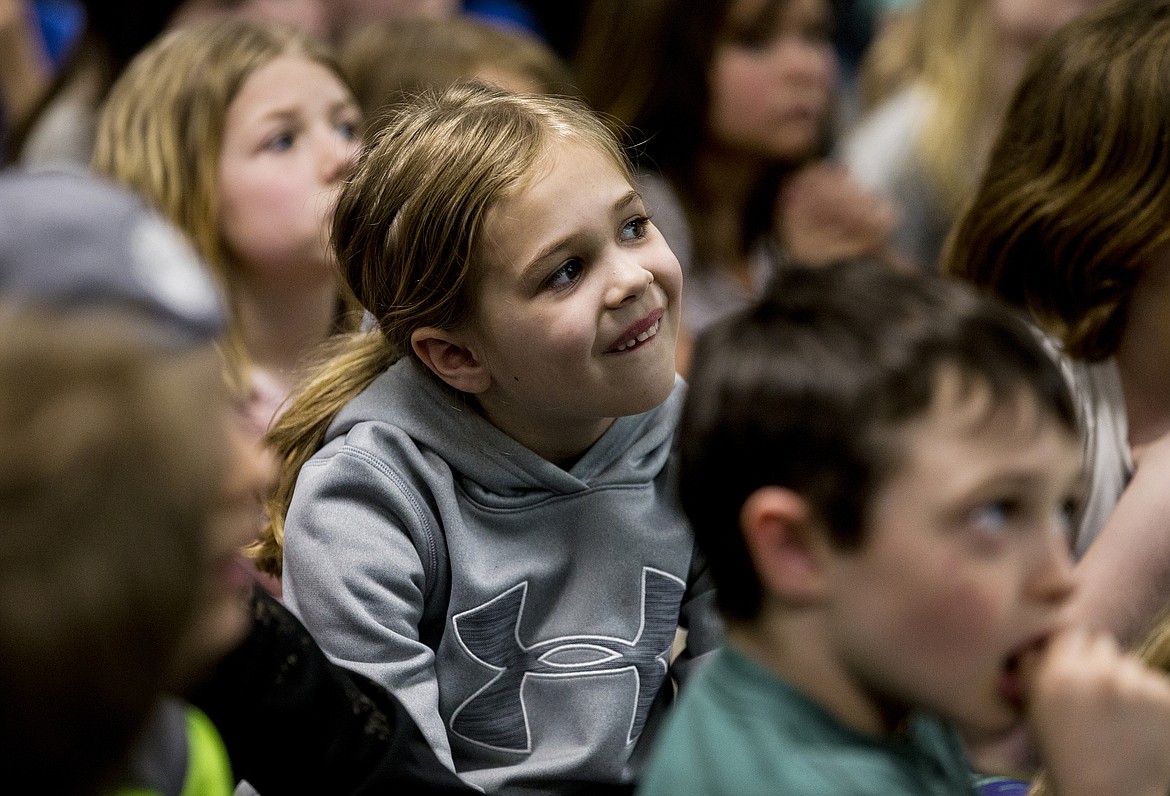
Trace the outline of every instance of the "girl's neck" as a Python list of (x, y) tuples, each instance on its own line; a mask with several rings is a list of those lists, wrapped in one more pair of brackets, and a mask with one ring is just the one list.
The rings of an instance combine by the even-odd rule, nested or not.
[(565, 470), (569, 470), (609, 428), (613, 424), (614, 418), (592, 418), (578, 422), (558, 414), (554, 417), (546, 417), (541, 413), (502, 402), (493, 401), (490, 395), (484, 394), (477, 398), (479, 410), (489, 422), (528, 449)]
[(1128, 329), (1122, 344), (1115, 355), (1123, 391), (1130, 446), (1139, 449), (1170, 431), (1170, 365), (1170, 347), (1143, 347), (1136, 332), (1132, 336), (1133, 342), (1125, 342), (1131, 336)]
[(1115, 355), (1123, 391), (1131, 447), (1142, 447), (1170, 430), (1170, 251), (1157, 262), (1148, 267), (1133, 290), (1125, 329)]
[(240, 280), (236, 287), (235, 303), (245, 348), (252, 362), (268, 371), (288, 386), (299, 378), (304, 355), (328, 337), (334, 326), (338, 300), (336, 288), (331, 281), (325, 280), (320, 285), (307, 288), (302, 286), (286, 287)]

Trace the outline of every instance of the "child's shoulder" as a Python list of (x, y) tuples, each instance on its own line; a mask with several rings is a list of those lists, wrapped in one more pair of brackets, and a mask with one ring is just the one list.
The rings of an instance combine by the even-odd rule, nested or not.
[(809, 794), (953, 794), (971, 792), (962, 752), (945, 729), (928, 719), (918, 723), (910, 736), (898, 742), (887, 743), (868, 738), (842, 725), (818, 704), (797, 689), (741, 653), (725, 647), (714, 658), (708, 667), (684, 690), (655, 753), (639, 792), (646, 794), (689, 792), (739, 794), (764, 793)]

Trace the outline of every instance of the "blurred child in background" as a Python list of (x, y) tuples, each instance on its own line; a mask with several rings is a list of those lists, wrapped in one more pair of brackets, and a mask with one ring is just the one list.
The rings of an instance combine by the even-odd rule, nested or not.
[(176, 29), (139, 54), (114, 87), (100, 117), (93, 163), (94, 169), (136, 189), (186, 233), (225, 288), (231, 312), (230, 356), (250, 396), (249, 411), (258, 428), (266, 428), (302, 373), (305, 355), (330, 335), (358, 324), (361, 314), (351, 312), (339, 283), (327, 233), (339, 187), (357, 150), (361, 112), (327, 47), (292, 28), (230, 20)]

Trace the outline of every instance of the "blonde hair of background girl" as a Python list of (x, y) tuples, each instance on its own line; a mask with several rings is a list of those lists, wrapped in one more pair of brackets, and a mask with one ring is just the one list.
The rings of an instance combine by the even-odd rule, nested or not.
[(377, 320), (377, 329), (334, 339), (331, 354), (306, 382), (269, 434), (281, 462), (279, 483), (268, 503), (268, 524), (262, 541), (250, 549), (262, 571), (280, 574), (285, 518), (300, 467), (316, 452), (331, 421), (344, 406), (401, 356), (412, 355), (411, 332), (423, 327), (456, 331), (471, 320), (475, 303), (487, 213), (498, 201), (513, 196), (531, 180), (548, 149), (557, 142), (578, 141), (606, 156), (633, 185), (632, 169), (613, 131), (583, 104), (561, 97), (512, 94), (475, 83), (460, 83), (441, 94), (423, 94), (394, 118), (361, 157), (337, 204), (332, 235), (346, 282), (366, 311)]
[(932, 101), (914, 143), (926, 174), (937, 188), (951, 214), (956, 216), (974, 189), (978, 174), (978, 163), (983, 160), (990, 142), (986, 126), (988, 118), (998, 121), (1001, 109), (995, 108), (992, 61), (995, 56), (989, 0), (926, 0), (895, 18), (874, 41), (867, 54), (859, 77), (863, 103), (869, 110), (909, 83), (917, 81), (928, 91)]
[[(327, 47), (292, 27), (231, 20), (183, 27), (162, 37), (136, 57), (112, 90), (100, 116), (92, 166), (96, 172), (108, 175), (139, 192), (185, 232), (226, 290), (232, 318), (227, 349), (237, 379), (244, 380), (250, 362), (244, 344), (236, 297), (237, 267), (227, 247), (221, 222), (219, 165), (229, 108), (250, 75), (280, 56), (301, 56), (328, 69), (348, 90), (348, 83)], [(335, 325), (337, 330), (354, 330), (361, 319), (352, 301), (340, 287)]]

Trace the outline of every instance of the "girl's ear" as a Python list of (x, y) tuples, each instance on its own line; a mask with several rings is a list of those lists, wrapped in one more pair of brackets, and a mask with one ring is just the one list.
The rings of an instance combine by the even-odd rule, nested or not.
[(740, 528), (748, 552), (766, 595), (798, 604), (813, 604), (826, 595), (828, 565), (831, 551), (825, 531), (815, 520), (814, 514), (805, 499), (790, 489), (776, 486), (759, 488), (747, 498), (740, 512)]
[(461, 392), (475, 394), (484, 392), (491, 384), (490, 374), (470, 349), (465, 346), (457, 336), (449, 332), (431, 327), (424, 327), (414, 331), (411, 336), (412, 348), (421, 361), (436, 375), (451, 387)]

